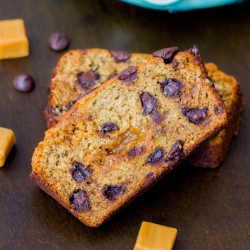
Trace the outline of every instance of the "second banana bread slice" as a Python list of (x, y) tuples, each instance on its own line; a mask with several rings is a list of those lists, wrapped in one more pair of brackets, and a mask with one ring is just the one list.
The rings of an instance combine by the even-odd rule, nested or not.
[(80, 97), (87, 94), (107, 80), (111, 78), (129, 66), (134, 66), (153, 57), (149, 54), (130, 53), (123, 51), (109, 51), (104, 49), (92, 48), (93, 49), (77, 50), (72, 50), (66, 53), (61, 57), (53, 71), (51, 80), (49, 84), (50, 93), (45, 113), (48, 128), (49, 128), (56, 124), (66, 113), (77, 100)]
[(239, 124), (241, 120), (241, 115), (244, 101), (243, 100), (243, 96), (239, 84), (234, 77), (230, 76), (223, 72), (219, 70), (215, 64), (211, 63), (207, 63), (206, 66), (210, 78), (213, 82), (218, 93), (221, 97), (225, 104), (227, 110), (228, 116), (228, 126), (206, 144), (196, 153), (189, 159), (190, 163), (195, 166), (207, 168), (214, 168), (218, 167), (220, 163), (224, 160), (227, 153), (229, 149), (233, 136), (238, 134)]

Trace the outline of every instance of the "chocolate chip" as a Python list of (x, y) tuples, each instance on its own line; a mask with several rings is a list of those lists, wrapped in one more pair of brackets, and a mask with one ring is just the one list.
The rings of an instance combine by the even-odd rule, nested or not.
[(149, 172), (146, 176), (147, 180), (151, 180), (153, 176), (154, 176), (152, 172)]
[(16, 76), (13, 81), (13, 84), (14, 88), (20, 92), (27, 92), (31, 91), (34, 87), (35, 84), (33, 78), (30, 76), (25, 74), (21, 74), (17, 76)]
[(70, 42), (68, 38), (65, 34), (61, 33), (54, 33), (54, 34), (50, 36), (48, 43), (49, 46), (52, 50), (57, 51), (61, 51), (67, 48), (69, 44), (69, 42)]
[(110, 132), (114, 130), (118, 130), (119, 129), (117, 125), (113, 123), (106, 123), (102, 125), (102, 132), (105, 133)]
[(79, 212), (84, 211), (88, 211), (90, 208), (90, 204), (89, 199), (87, 195), (86, 191), (79, 189), (78, 189), (74, 191), (69, 198), (70, 203), (72, 204), (74, 209)]
[(163, 93), (166, 97), (179, 97), (182, 86), (181, 82), (175, 79), (173, 79), (169, 78), (171, 79), (166, 79), (161, 82), (160, 82)]
[(90, 71), (83, 73), (83, 72), (78, 74), (77, 76), (78, 82), (81, 86), (83, 89), (87, 90), (96, 84), (96, 80), (98, 80), (100, 79), (100, 75), (96, 72), (91, 70)]
[(117, 62), (124, 62), (128, 60), (131, 56), (132, 54), (128, 52), (124, 51), (110, 51), (110, 54), (114, 57)]
[(178, 67), (179, 63), (175, 58), (172, 62), (172, 67), (176, 70)]
[(92, 121), (93, 117), (92, 115), (88, 115), (87, 118), (88, 121)]
[(194, 55), (194, 61), (196, 64), (200, 64), (202, 71), (206, 76), (206, 77), (208, 76), (208, 72), (206, 68), (202, 59), (202, 57), (197, 46), (195, 45), (194, 44), (193, 48), (190, 49), (189, 52)]
[(146, 152), (146, 148), (144, 146), (138, 147), (134, 146), (136, 147), (134, 147), (130, 150), (128, 152), (128, 157), (132, 159), (133, 159), (138, 156), (141, 155)]
[(156, 107), (157, 105), (157, 101), (153, 96), (146, 92), (142, 93), (140, 97), (142, 103), (143, 111), (144, 109), (143, 114), (144, 115), (149, 114), (153, 112), (153, 111)]
[(48, 110), (48, 111), (51, 115), (56, 116), (58, 116), (61, 112), (61, 115), (64, 111), (68, 111), (61, 106), (57, 106), (59, 105), (52, 107), (51, 106)]
[(191, 47), (191, 53), (197, 58), (201, 58), (201, 54), (200, 53), (197, 45), (194, 45), (192, 49)]
[(130, 83), (135, 80), (137, 75), (137, 71), (136, 67), (132, 66), (128, 66), (128, 68), (124, 70), (117, 75), (117, 79), (121, 80), (127, 83)]
[(216, 114), (221, 114), (222, 110), (222, 107), (220, 106), (216, 106), (215, 110)]
[(48, 109), (48, 113), (53, 116), (56, 116), (56, 114), (57, 116), (56, 111), (54, 107), (49, 107)]
[(83, 180), (88, 180), (90, 178), (91, 174), (91, 172), (82, 164), (78, 162), (74, 162), (72, 165), (71, 171), (70, 169), (73, 179), (78, 183), (85, 181)]
[(110, 149), (106, 148), (105, 150), (108, 156), (109, 155), (113, 153), (114, 152)]
[(199, 124), (205, 120), (207, 116), (208, 109), (206, 107), (204, 108), (198, 109), (194, 109), (184, 108), (182, 109), (182, 113), (187, 117), (189, 121), (195, 124)]
[(126, 191), (127, 189), (125, 185), (106, 185), (108, 186), (104, 186), (102, 190), (102, 193), (106, 198), (110, 200), (114, 200), (116, 199)]
[(77, 101), (72, 101), (70, 102), (66, 105), (66, 108), (69, 110), (76, 102)]
[(143, 115), (151, 114), (152, 119), (154, 123), (159, 124), (162, 122), (165, 116), (165, 112), (163, 117), (161, 117), (156, 108), (157, 106), (157, 101), (153, 96), (146, 92), (143, 92), (140, 97), (143, 109)]
[(159, 124), (163, 121), (163, 119), (158, 112), (157, 109), (154, 109), (151, 116), (154, 123)]
[(171, 63), (175, 55), (179, 51), (178, 47), (172, 47), (168, 48), (164, 48), (153, 53), (154, 58), (155, 57), (159, 57), (164, 59), (164, 63)]
[(162, 162), (164, 155), (164, 149), (162, 148), (157, 148), (154, 152), (147, 157), (146, 162), (146, 163), (155, 164)]
[(183, 147), (184, 143), (183, 141), (179, 140), (175, 142), (175, 143), (170, 150), (167, 156), (165, 161), (168, 162), (172, 161), (176, 162), (177, 161), (183, 157), (184, 157)]

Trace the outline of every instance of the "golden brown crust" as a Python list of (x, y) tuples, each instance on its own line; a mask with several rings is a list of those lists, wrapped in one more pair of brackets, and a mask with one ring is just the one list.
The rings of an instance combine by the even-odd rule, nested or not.
[(225, 157), (229, 149), (231, 141), (234, 135), (237, 135), (241, 118), (241, 114), (243, 106), (243, 98), (242, 94), (240, 90), (240, 86), (237, 82), (235, 78), (226, 74), (218, 69), (216, 65), (212, 63), (207, 63), (206, 66), (208, 70), (209, 76), (214, 83), (215, 87), (225, 104), (228, 112), (228, 126), (223, 130), (215, 137), (205, 145), (196, 153), (189, 158), (189, 162), (195, 166), (207, 168), (214, 168), (218, 167)]
[[(32, 171), (31, 178), (43, 189), (50, 194), (81, 221), (89, 226), (96, 227), (103, 223), (183, 161), (194, 150), (207, 141), (227, 124), (227, 116), (224, 104), (211, 84), (206, 78), (202, 65), (194, 61), (194, 56), (187, 52), (180, 52), (173, 58), (178, 61), (178, 67), (166, 63), (160, 58), (154, 58), (131, 69), (132, 73), (127, 71), (117, 78), (113, 78), (103, 84), (97, 89), (78, 100), (62, 119), (53, 127), (47, 131), (43, 142), (39, 143), (32, 157)], [(82, 169), (86, 166), (89, 177), (83, 181), (78, 182), (72, 174), (73, 164), (82, 164)], [(170, 79), (171, 84), (179, 82), (179, 93), (173, 88), (176, 96), (170, 96), (162, 86)], [(70, 197), (79, 191), (83, 192), (81, 199), (74, 201)], [(82, 200), (88, 204), (79, 210), (77, 207)], [(215, 112), (216, 107), (220, 107), (220, 113)], [(106, 194), (105, 188), (112, 188)], [(132, 80), (127, 82), (127, 74)], [(130, 152), (134, 152), (130, 158)]]
[[(58, 194), (55, 189), (51, 188), (47, 182), (37, 173), (33, 171), (32, 171), (30, 175), (31, 180), (35, 183), (45, 192), (53, 198), (65, 208), (73, 215), (77, 218), (83, 223), (91, 227), (98, 227), (102, 225), (112, 218), (115, 215), (127, 206), (139, 196), (146, 192), (149, 189), (163, 177), (163, 175), (152, 178), (146, 177), (145, 180), (144, 184), (131, 197), (125, 201), (123, 205), (105, 216), (105, 217), (101, 223), (92, 223), (91, 221), (85, 220), (81, 217), (79, 217), (78, 213), (73, 210), (71, 206), (70, 207), (67, 201), (66, 201), (59, 195)], [(166, 174), (173, 170), (175, 166), (171, 166), (165, 174)]]

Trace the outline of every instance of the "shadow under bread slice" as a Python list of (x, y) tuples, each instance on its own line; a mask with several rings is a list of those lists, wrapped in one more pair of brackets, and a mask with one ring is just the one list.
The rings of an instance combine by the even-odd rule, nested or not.
[(99, 226), (158, 181), (165, 175), (187, 158), (192, 152), (219, 132), (227, 124), (227, 116), (224, 104), (207, 77), (207, 73), (198, 49), (195, 45), (192, 49), (180, 53), (176, 47), (155, 52), (153, 58), (136, 66), (130, 66), (89, 94), (78, 100), (61, 120), (61, 121), (46, 132), (44, 140), (40, 142), (33, 155), (31, 179), (81, 221), (87, 225), (93, 227)]
[(217, 168), (224, 159), (229, 149), (233, 136), (238, 134), (239, 125), (241, 120), (241, 115), (244, 101), (243, 100), (243, 96), (240, 90), (240, 86), (234, 77), (230, 76), (219, 70), (215, 64), (211, 63), (207, 63), (206, 66), (210, 78), (214, 84), (215, 88), (225, 104), (227, 109), (228, 117), (228, 126), (224, 129), (216, 136), (203, 146), (201, 150), (192, 155), (189, 161), (192, 165), (207, 168)]

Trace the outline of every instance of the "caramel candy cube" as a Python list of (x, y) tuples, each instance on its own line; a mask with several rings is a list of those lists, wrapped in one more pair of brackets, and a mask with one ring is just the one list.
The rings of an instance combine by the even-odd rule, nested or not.
[(173, 248), (177, 233), (177, 229), (160, 225), (152, 223), (146, 222), (142, 222), (142, 223), (134, 248), (134, 250), (170, 250)]
[(27, 36), (26, 38), (24, 23), (22, 19), (16, 19), (12, 20), (8, 20), (0, 21), (0, 59), (16, 58), (28, 56), (29, 52), (29, 46)]
[(2, 167), (3, 166), (8, 155), (10, 151), (15, 144), (16, 143), (16, 139), (13, 131), (9, 129), (0, 127), (0, 167)]

